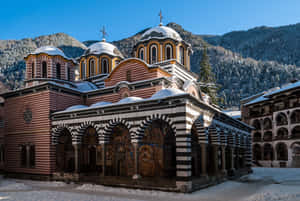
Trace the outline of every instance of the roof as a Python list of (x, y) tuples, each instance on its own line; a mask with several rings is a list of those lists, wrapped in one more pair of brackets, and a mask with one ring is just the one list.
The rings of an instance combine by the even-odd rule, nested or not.
[(146, 31), (141, 37), (140, 41), (144, 41), (149, 40), (154, 38), (157, 39), (163, 39), (170, 38), (177, 41), (182, 41), (182, 39), (180, 35), (173, 29), (172, 28), (160, 25), (156, 27), (154, 27)]
[(89, 46), (87, 50), (85, 51), (84, 55), (95, 54), (97, 55), (105, 53), (106, 54), (113, 56), (117, 56), (123, 58), (125, 58), (124, 57), (120, 51), (119, 51), (117, 47), (107, 42), (103, 41), (92, 44), (92, 45)]
[(262, 102), (268, 100), (269, 100), (270, 97), (277, 94), (288, 91), (293, 89), (300, 88), (300, 81), (298, 81), (294, 83), (290, 83), (280, 88), (274, 88), (269, 90), (269, 91), (253, 100), (243, 105), (250, 105), (256, 103)]
[(52, 46), (43, 46), (37, 49), (32, 53), (29, 54), (35, 55), (43, 53), (53, 56), (57, 56), (58, 55), (64, 57), (66, 59), (70, 60), (70, 58), (69, 58), (65, 55), (63, 51), (56, 47)]

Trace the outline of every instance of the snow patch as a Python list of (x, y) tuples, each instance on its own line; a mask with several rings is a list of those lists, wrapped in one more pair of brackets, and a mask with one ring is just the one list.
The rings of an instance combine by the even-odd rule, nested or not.
[(99, 107), (109, 105), (113, 103), (109, 102), (101, 101), (96, 103), (95, 103), (89, 106), (91, 108), (95, 107)]
[(187, 94), (187, 93), (181, 90), (173, 88), (166, 88), (168, 89), (163, 89), (159, 91), (152, 95), (152, 97), (148, 99), (159, 99), (167, 97), (174, 96), (178, 95)]
[(88, 106), (82, 105), (73, 105), (75, 106), (71, 106), (64, 110), (65, 111), (71, 111), (79, 109), (83, 109), (88, 108)]
[(119, 104), (128, 103), (132, 103), (144, 100), (144, 99), (139, 97), (135, 97), (131, 96), (133, 97), (127, 97), (122, 99), (117, 103)]
[(67, 59), (71, 59), (67, 57), (63, 52), (63, 51), (56, 47), (52, 46), (43, 46), (37, 49), (32, 53), (30, 54), (37, 54), (44, 53), (52, 56), (56, 56), (58, 55), (63, 57)]

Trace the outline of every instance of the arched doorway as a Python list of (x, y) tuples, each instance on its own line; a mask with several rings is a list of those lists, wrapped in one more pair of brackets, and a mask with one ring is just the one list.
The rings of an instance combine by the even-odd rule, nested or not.
[(255, 129), (256, 130), (261, 130), (261, 125), (260, 121), (256, 119), (256, 121), (255, 119), (252, 125)]
[(261, 135), (261, 133), (259, 132), (257, 132), (253, 134), (253, 142), (260, 142), (262, 138)]
[(286, 125), (288, 124), (287, 116), (283, 113), (279, 113), (276, 118), (276, 124), (277, 126)]
[(74, 149), (72, 145), (72, 138), (71, 134), (67, 129), (63, 129), (60, 133), (59, 137), (58, 138), (58, 142), (56, 146), (56, 171), (61, 172), (74, 172), (75, 168), (75, 160)]
[(269, 118), (265, 118), (263, 124), (264, 126), (264, 130), (272, 129), (272, 122)]
[(196, 126), (195, 128), (194, 124), (191, 130), (191, 137), (192, 155), (192, 176), (197, 177), (199, 177), (201, 173), (201, 148), (198, 140), (198, 136)]
[(132, 176), (134, 173), (134, 164), (133, 147), (132, 147), (130, 135), (129, 130), (124, 124), (120, 123), (113, 127), (113, 128), (111, 132), (111, 137), (109, 142), (107, 146), (106, 161), (106, 165), (107, 175), (111, 176), (128, 177)]
[(255, 144), (253, 147), (253, 160), (256, 161), (263, 159), (260, 157), (262, 156), (261, 147), (259, 144)]
[(292, 167), (295, 168), (299, 168), (300, 166), (300, 142), (296, 142), (291, 145), (292, 153)]
[(292, 112), (294, 113), (291, 114), (291, 122), (292, 124), (296, 123), (300, 123), (300, 110), (296, 110)]
[(96, 147), (98, 143), (98, 141), (96, 129), (91, 126), (86, 129), (82, 138), (82, 142), (81, 161), (81, 170), (82, 172), (91, 173), (95, 172), (97, 167), (96, 164), (96, 156), (97, 158), (96, 150), (97, 152)]
[(288, 130), (286, 128), (282, 127), (283, 128), (278, 129), (276, 139), (281, 140), (288, 139)]
[(263, 140), (266, 141), (272, 141), (272, 132), (270, 131), (268, 131), (264, 133)]
[(142, 139), (141, 144), (139, 151), (140, 155), (139, 160), (140, 166), (140, 174), (145, 177), (161, 177), (170, 178), (176, 176), (176, 140), (174, 131), (168, 123), (162, 120), (153, 120), (151, 124), (146, 128), (144, 135)]
[(287, 161), (288, 159), (288, 152), (286, 144), (282, 143), (278, 143), (276, 146), (277, 160)]
[(266, 145), (265, 143), (263, 150), (264, 148), (264, 160), (274, 160), (273, 148), (271, 144), (267, 143)]

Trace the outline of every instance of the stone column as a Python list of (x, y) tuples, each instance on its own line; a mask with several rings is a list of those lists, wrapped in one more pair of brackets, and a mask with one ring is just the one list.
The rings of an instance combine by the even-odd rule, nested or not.
[(134, 144), (133, 142), (134, 152), (134, 172), (133, 179), (138, 179), (140, 178), (139, 171), (139, 152), (138, 147), (139, 149), (139, 145), (136, 141)]
[(235, 169), (234, 164), (235, 160), (234, 153), (234, 147), (232, 147), (230, 148), (231, 156), (231, 171), (234, 171)]
[(103, 178), (105, 175), (105, 171), (106, 167), (105, 169), (106, 163), (106, 148), (104, 142), (102, 145), (102, 174)]
[(201, 171), (202, 169), (201, 174), (201, 176), (205, 176), (205, 177), (209, 176), (207, 174), (207, 164), (206, 147), (208, 145), (204, 144), (200, 144), (201, 148)]
[(224, 145), (221, 147), (222, 151), (222, 174), (226, 174), (226, 154), (225, 156), (226, 150)]
[(80, 171), (80, 164), (79, 153), (80, 153), (79, 149), (80, 145), (79, 144), (75, 144), (73, 145), (74, 149), (75, 161), (75, 173), (79, 173)]

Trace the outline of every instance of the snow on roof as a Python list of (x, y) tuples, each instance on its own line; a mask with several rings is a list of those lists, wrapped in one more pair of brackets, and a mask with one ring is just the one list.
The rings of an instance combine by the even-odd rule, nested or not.
[(118, 103), (122, 104), (125, 103), (131, 103), (141, 101), (145, 99), (138, 97), (131, 96), (133, 97), (128, 97), (121, 99)]
[(166, 88), (168, 89), (163, 89), (157, 92), (151, 96), (152, 97), (148, 99), (159, 99), (172, 96), (178, 95), (187, 94), (187, 93), (181, 90), (173, 88)]
[(231, 117), (235, 119), (241, 118), (241, 111), (236, 111), (228, 110), (230, 111), (226, 110), (228, 111), (225, 110), (223, 111), (222, 112)]
[(277, 90), (275, 90), (267, 94), (268, 96), (280, 93), (281, 92), (283, 92), (291, 89), (300, 87), (300, 81), (296, 81), (298, 82), (292, 83), (285, 85), (279, 89)]
[(105, 53), (112, 56), (118, 56), (122, 58), (124, 58), (124, 57), (120, 51), (119, 51), (117, 47), (107, 42), (103, 41), (92, 44), (87, 49), (84, 54), (86, 55), (91, 54), (100, 54)]
[(112, 104), (111, 102), (100, 101), (100, 102), (95, 103), (89, 106), (91, 108), (95, 107), (99, 107)]
[(173, 29), (172, 28), (160, 25), (161, 26), (154, 27), (146, 31), (141, 37), (140, 41), (143, 41), (148, 40), (153, 38), (160, 39), (170, 38), (175, 40), (178, 41), (182, 41), (182, 39), (180, 35)]
[(67, 59), (71, 59), (67, 57), (63, 52), (63, 51), (56, 47), (52, 46), (43, 46), (37, 49), (32, 53), (30, 54), (37, 54), (44, 53), (52, 56), (56, 56), (58, 55), (63, 57)]
[(269, 99), (264, 96), (266, 95), (263, 95), (259, 97), (245, 104), (245, 105), (249, 105), (260, 102), (268, 100)]
[(98, 87), (92, 83), (90, 82), (87, 81), (78, 83), (75, 84), (78, 90), (82, 92), (85, 92), (94, 90), (98, 89)]
[(83, 109), (88, 108), (88, 106), (82, 105), (73, 105), (75, 106), (71, 106), (64, 110), (65, 111), (71, 111), (79, 109)]

